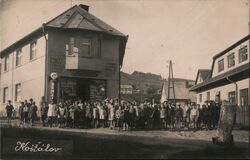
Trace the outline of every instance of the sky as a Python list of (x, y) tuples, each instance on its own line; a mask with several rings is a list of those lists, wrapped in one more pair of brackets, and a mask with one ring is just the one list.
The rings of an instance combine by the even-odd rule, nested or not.
[(195, 79), (198, 69), (211, 69), (212, 63), (212, 57), (225, 49), (242, 38), (249, 34), (249, 19), (250, 13), (249, 4), (250, 0), (90, 0), (0, 0), (0, 51), (29, 33), (38, 28), (43, 24), (76, 4), (85, 4), (90, 6), (89, 12), (96, 16), (120, 31), (129, 37), (125, 53), (122, 71), (130, 73), (136, 70), (138, 71), (149, 72), (162, 75), (163, 78), (168, 78), (168, 63), (170, 59), (174, 63), (173, 67), (174, 77), (180, 78)]

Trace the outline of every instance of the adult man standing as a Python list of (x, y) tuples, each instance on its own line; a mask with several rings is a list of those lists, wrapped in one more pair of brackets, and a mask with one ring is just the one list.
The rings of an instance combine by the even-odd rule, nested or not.
[(19, 112), (20, 121), (20, 125), (23, 125), (24, 119), (23, 108), (24, 110), (24, 102), (21, 102), (21, 103), (18, 110), (19, 111), (18, 114)]
[(46, 100), (45, 102), (45, 98), (46, 97), (42, 96), (40, 103), (41, 118), (41, 120), (44, 127), (45, 125), (45, 121), (47, 117), (48, 107)]
[(33, 126), (34, 125), (34, 121), (37, 116), (37, 112), (36, 114), (37, 110), (37, 107), (34, 101), (32, 101), (32, 103), (30, 107), (29, 113), (30, 125)]
[(180, 104), (178, 105), (177, 106), (177, 107), (175, 111), (175, 120), (176, 128), (179, 130), (181, 128), (181, 124), (183, 113), (183, 111)]
[(8, 100), (8, 102), (6, 106), (7, 119), (7, 123), (10, 124), (11, 124), (11, 119), (13, 112), (14, 108), (12, 104), (11, 105), (11, 100)]

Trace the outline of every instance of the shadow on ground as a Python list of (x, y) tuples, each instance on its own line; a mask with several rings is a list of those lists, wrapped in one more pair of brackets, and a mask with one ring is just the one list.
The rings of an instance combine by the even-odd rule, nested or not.
[(38, 154), (27, 155), (19, 154), (3, 154), (2, 150), (4, 146), (3, 143), (1, 143), (1, 159), (75, 159), (94, 159), (98, 158), (113, 159), (159, 159), (176, 158), (180, 159), (221, 158), (238, 158), (249, 158), (249, 147), (248, 143), (236, 143), (234, 147), (228, 148), (220, 146), (215, 146), (211, 142), (199, 140), (181, 139), (154, 137), (131, 136), (125, 135), (110, 135), (104, 134), (82, 133), (68, 132), (48, 130), (43, 130), (32, 128), (21, 128), (1, 127), (1, 141), (5, 138), (23, 138), (38, 139), (69, 140), (73, 140), (73, 150), (72, 155), (66, 156), (56, 156), (48, 155), (42, 156)]

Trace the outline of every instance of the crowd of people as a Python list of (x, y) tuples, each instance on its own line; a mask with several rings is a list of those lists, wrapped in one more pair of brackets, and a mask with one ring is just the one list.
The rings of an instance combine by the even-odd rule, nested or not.
[[(196, 130), (201, 129), (215, 129), (218, 124), (220, 109), (220, 104), (211, 101), (201, 106), (194, 103), (188, 103), (181, 105), (182, 104), (175, 105), (174, 103), (166, 101), (162, 104), (156, 103), (152, 103), (146, 99), (143, 103), (122, 101), (120, 102), (116, 99), (107, 99), (100, 101), (65, 100), (57, 104), (53, 103), (47, 103), (44, 97), (42, 97), (38, 108), (32, 98), (28, 101), (26, 100), (20, 104), (18, 111), (20, 119), (20, 125), (28, 125), (33, 126), (36, 119), (37, 121), (37, 112), (39, 107), (40, 115), (40, 120), (43, 126), (66, 128), (106, 128), (122, 130), (158, 129), (167, 130), (171, 130), (192, 129)], [(6, 107), (7, 117), (11, 117), (11, 112), (13, 111), (13, 107), (10, 101), (9, 101)]]

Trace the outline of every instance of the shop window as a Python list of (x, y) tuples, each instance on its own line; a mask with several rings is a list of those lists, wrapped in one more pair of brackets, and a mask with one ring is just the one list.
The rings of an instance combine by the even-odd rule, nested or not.
[(32, 42), (30, 45), (30, 60), (33, 60), (37, 58), (37, 54), (36, 56), (37, 52), (36, 54), (36, 48), (37, 42), (35, 41), (36, 42)]
[(236, 101), (236, 96), (235, 91), (231, 91), (233, 92), (229, 92), (228, 95), (228, 99), (230, 103), (235, 104), (236, 104), (235, 101), (236, 103), (235, 99)]
[(239, 49), (239, 63), (240, 63), (247, 60), (248, 58), (247, 50), (247, 46), (245, 46)]
[(218, 61), (218, 72), (220, 72), (224, 70), (224, 59), (222, 59)]
[(7, 55), (4, 59), (4, 71), (8, 71), (9, 69), (9, 55)]
[(20, 96), (21, 98), (21, 84), (19, 83), (20, 84), (16, 84), (15, 87), (15, 101), (20, 101), (21, 100)]
[(3, 90), (3, 103), (6, 103), (8, 98), (8, 87), (5, 87)]
[(235, 65), (235, 57), (234, 53), (230, 53), (232, 54), (228, 55), (227, 59), (228, 57), (228, 68), (229, 68)]
[(19, 48), (16, 52), (16, 66), (20, 66), (21, 64), (21, 60), (22, 50), (20, 49)]

